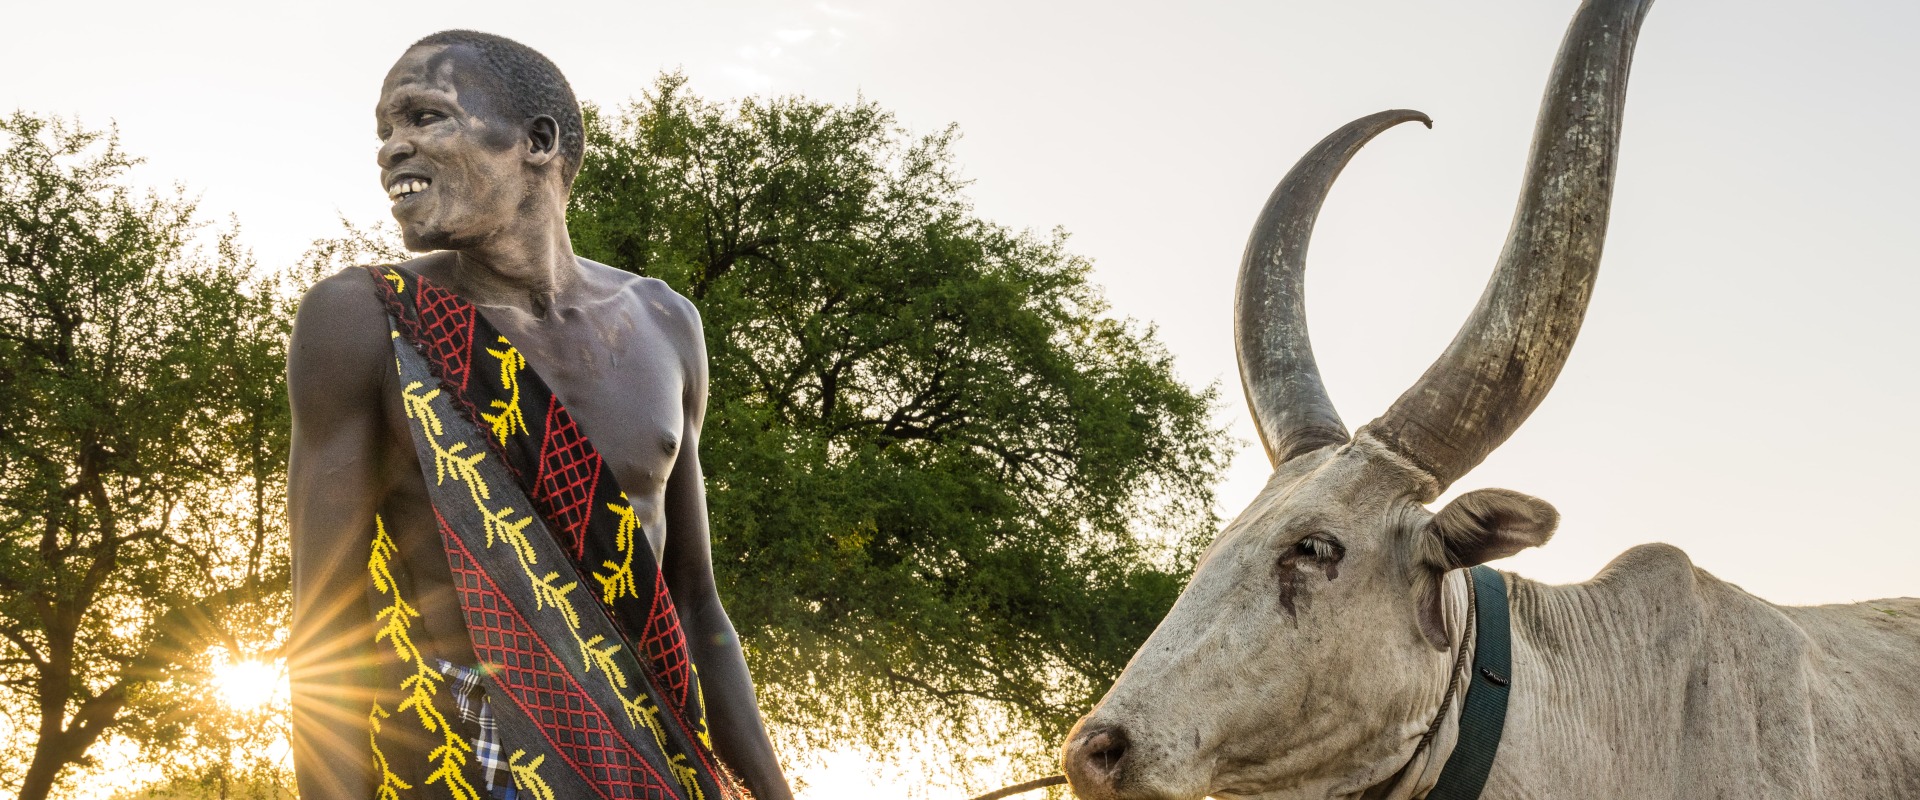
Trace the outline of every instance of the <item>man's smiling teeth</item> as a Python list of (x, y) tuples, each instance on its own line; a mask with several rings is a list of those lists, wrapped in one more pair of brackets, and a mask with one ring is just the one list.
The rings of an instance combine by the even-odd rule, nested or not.
[(397, 201), (408, 195), (425, 190), (431, 184), (428, 180), (413, 178), (395, 181), (388, 189), (390, 200)]

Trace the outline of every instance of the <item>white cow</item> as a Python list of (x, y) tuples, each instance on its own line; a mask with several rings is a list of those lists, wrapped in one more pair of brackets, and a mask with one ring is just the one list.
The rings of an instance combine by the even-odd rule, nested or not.
[[(1427, 796), (1460, 739), (1462, 699), (1485, 682), (1473, 676), (1475, 614), (1464, 569), (1546, 542), (1558, 516), (1544, 501), (1498, 488), (1469, 492), (1435, 513), (1425, 506), (1502, 443), (1539, 403), (1560, 371), (1582, 319), (1602, 251), (1632, 44), (1651, 0), (1592, 0), (1581, 7), (1561, 46), (1538, 120), (1523, 197), (1493, 278), (1468, 322), (1436, 364), (1381, 417), (1349, 436), (1322, 387), (1306, 334), (1302, 277), (1308, 236), (1327, 189), (1350, 157), (1380, 130), (1424, 115), (1394, 110), (1356, 121), (1323, 140), (1281, 181), (1260, 218), (1242, 264), (1236, 317), (1240, 363), (1249, 403), (1275, 470), (1265, 489), (1207, 551), (1184, 594), (1105, 697), (1068, 737), (1063, 760), (1075, 794), (1083, 798), (1406, 798)], [(1646, 545), (1627, 551), (1587, 584), (1554, 587), (1502, 574), (1511, 616), (1511, 667), (1503, 732), (1485, 783), (1484, 798), (1920, 798), (1920, 599), (1802, 608), (1776, 607), (1704, 572), (1673, 546)]]

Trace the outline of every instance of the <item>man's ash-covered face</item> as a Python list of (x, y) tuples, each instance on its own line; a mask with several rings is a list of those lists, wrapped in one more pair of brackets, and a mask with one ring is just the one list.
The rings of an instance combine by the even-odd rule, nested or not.
[(474, 54), (463, 45), (414, 47), (406, 52), (388, 73), (376, 111), (382, 186), (389, 196), (407, 248), (416, 251), (471, 248), (507, 227), (530, 195), (535, 177), (524, 162), (526, 134), (523, 126), (502, 118), (488, 94), (492, 90)]

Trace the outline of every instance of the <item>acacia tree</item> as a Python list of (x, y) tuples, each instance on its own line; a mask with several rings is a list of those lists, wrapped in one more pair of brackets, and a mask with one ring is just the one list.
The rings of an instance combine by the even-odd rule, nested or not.
[(270, 649), (284, 617), (286, 576), (280, 507), (287, 424), (281, 367), (290, 311), (277, 294), (249, 282), (250, 265), (228, 234), (208, 254), (193, 247), (193, 205), (179, 196), (137, 195), (122, 183), (131, 164), (114, 135), (16, 112), (0, 127), (0, 436), (0, 711), (14, 730), (30, 732), (31, 750), (0, 754), (0, 766), (22, 800), (42, 799), (107, 736), (142, 743), (177, 739), (201, 706), (208, 648), (217, 643), (238, 654)]
[(792, 745), (831, 746), (854, 740), (881, 752), (897, 750), (903, 731), (932, 733), (958, 753), (1013, 733), (1015, 760), (1030, 768), (1050, 761), (1065, 730), (1104, 690), (1178, 595), (1198, 545), (1215, 530), (1211, 489), (1225, 461), (1225, 435), (1211, 420), (1214, 390), (1195, 391), (1179, 382), (1150, 328), (1111, 318), (1061, 231), (1043, 237), (1009, 230), (974, 215), (953, 162), (954, 128), (913, 138), (872, 102), (833, 105), (792, 98), (714, 104), (689, 95), (679, 76), (665, 76), (644, 98), (614, 115), (589, 108), (587, 157), (574, 189), (570, 223), (579, 254), (662, 280), (693, 299), (703, 316), (710, 351), (712, 398), (703, 442), (717, 570), (771, 720)]

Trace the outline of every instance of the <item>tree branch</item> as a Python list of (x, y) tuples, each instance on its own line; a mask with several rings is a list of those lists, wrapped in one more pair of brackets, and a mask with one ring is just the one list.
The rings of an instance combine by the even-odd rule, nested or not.
[(968, 689), (941, 689), (923, 680), (909, 676), (888, 667), (883, 670), (887, 678), (895, 682), (905, 684), (944, 701), (952, 701), (964, 697), (971, 697), (998, 703), (1012, 703), (1012, 700), (983, 691)]
[(48, 663), (44, 655), (28, 640), (16, 630), (10, 627), (0, 627), (0, 637), (3, 637), (26, 653), (32, 664), (39, 668), (44, 668)]

